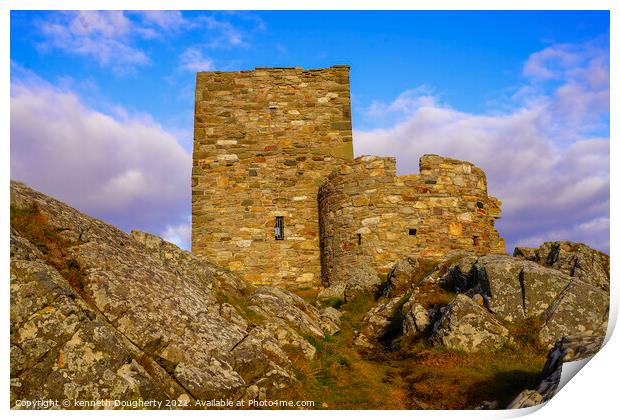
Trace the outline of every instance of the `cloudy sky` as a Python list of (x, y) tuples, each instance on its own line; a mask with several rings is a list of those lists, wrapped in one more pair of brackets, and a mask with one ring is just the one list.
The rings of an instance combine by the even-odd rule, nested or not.
[(340, 64), (350, 64), (355, 154), (396, 155), (399, 174), (418, 172), (418, 158), (425, 153), (436, 153), (473, 162), (487, 172), (490, 193), (503, 201), (503, 217), (496, 225), (506, 239), (508, 253), (517, 245), (535, 246), (547, 240), (565, 239), (582, 242), (609, 252), (609, 12), (120, 12), (46, 12), (12, 11), (11, 16), (11, 176), (125, 230), (137, 228), (159, 234), (187, 248), (190, 236), (190, 184), (194, 83), (195, 71), (252, 69), (256, 66), (299, 66), (317, 68)]

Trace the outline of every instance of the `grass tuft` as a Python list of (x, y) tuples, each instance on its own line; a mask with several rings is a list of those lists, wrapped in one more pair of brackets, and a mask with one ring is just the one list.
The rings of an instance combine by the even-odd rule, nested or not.
[[(534, 333), (527, 329), (536, 325), (526, 323), (513, 330), (518, 336), (514, 343), (493, 352), (469, 354), (428, 345), (427, 337), (397, 337), (388, 349), (380, 349), (373, 353), (361, 355), (353, 344), (357, 330), (361, 329), (361, 321), (366, 312), (378, 303), (371, 297), (362, 297), (342, 305), (341, 331), (337, 335), (320, 340), (313, 337), (306, 338), (317, 349), (315, 360), (306, 360), (298, 350), (290, 351), (298, 383), (279, 391), (275, 398), (315, 400), (317, 408), (342, 409), (471, 409), (487, 400), (498, 401), (500, 407), (505, 406), (523, 389), (535, 387), (539, 379), (539, 374), (546, 360), (546, 350), (539, 348), (533, 340)], [(455, 296), (435, 285), (423, 286), (420, 292), (425, 305), (446, 305)], [(398, 319), (402, 305), (409, 296), (404, 296), (394, 313), (394, 328), (400, 327)]]
[(69, 255), (68, 249), (78, 243), (72, 241), (60, 235), (58, 230), (54, 229), (49, 223), (47, 216), (42, 212), (36, 203), (23, 207), (10, 206), (10, 222), (11, 228), (16, 230), (21, 236), (25, 238), (37, 248), (43, 255), (43, 259), (49, 264), (59, 271), (59, 272), (79, 295), (86, 299), (89, 299), (85, 292), (84, 283), (84, 271), (77, 260)]
[(425, 283), (418, 286), (415, 291), (415, 301), (426, 308), (431, 308), (434, 306), (438, 306), (442, 307), (451, 303), (456, 296), (456, 293), (445, 290), (437, 284), (429, 283)]
[(317, 408), (340, 409), (399, 409), (407, 406), (405, 385), (396, 368), (387, 363), (379, 363), (363, 358), (356, 350), (353, 344), (356, 334), (356, 329), (365, 313), (376, 303), (372, 297), (362, 297), (341, 305), (340, 309), (344, 311), (341, 321), (341, 330), (338, 334), (320, 339), (311, 336), (305, 337), (317, 350), (314, 360), (308, 360), (298, 351), (290, 351), (290, 357), (293, 362), (295, 376), (300, 382), (278, 392), (273, 398), (301, 400), (314, 400)]

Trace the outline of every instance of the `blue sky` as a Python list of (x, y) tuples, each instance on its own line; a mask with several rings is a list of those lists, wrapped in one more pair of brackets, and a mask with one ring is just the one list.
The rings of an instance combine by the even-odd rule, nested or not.
[[(585, 242), (607, 252), (609, 247), (609, 12), (275, 12), (11, 12), (11, 175), (126, 230), (136, 228), (155, 232), (187, 247), (189, 228), (189, 158), (191, 151), (194, 76), (197, 70), (235, 70), (266, 66), (298, 66), (312, 68), (350, 64), (355, 153), (362, 154), (396, 155), (400, 173), (417, 172), (417, 160), (422, 153), (438, 153), (471, 161), (487, 171), (490, 191), (504, 202), (504, 217), (497, 223), (511, 250), (515, 244), (535, 245), (545, 240), (567, 239)], [(158, 198), (167, 191), (167, 199)]]

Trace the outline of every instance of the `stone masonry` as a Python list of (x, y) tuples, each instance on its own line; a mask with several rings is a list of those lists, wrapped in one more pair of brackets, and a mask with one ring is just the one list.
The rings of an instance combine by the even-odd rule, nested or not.
[[(293, 287), (320, 284), (320, 266), (317, 191), (329, 173), (353, 157), (348, 66), (335, 66), (326, 69), (306, 70), (299, 68), (258, 68), (252, 71), (228, 72), (202, 72), (197, 74), (192, 184), (192, 252), (228, 269), (241, 273), (245, 279), (258, 284), (276, 284)], [(274, 229), (276, 216), (283, 216), (284, 240), (275, 240)]]
[(504, 242), (493, 226), (500, 213), (500, 203), (496, 198), (488, 196), (485, 173), (471, 163), (445, 158), (435, 155), (424, 155), (420, 160), (420, 174), (396, 176), (396, 162), (394, 158), (363, 156), (343, 165), (331, 174), (319, 191), (319, 201), (323, 280), (326, 285), (341, 282), (340, 276), (349, 272), (342, 267), (350, 268), (361, 264), (372, 267), (378, 272), (387, 273), (394, 263), (404, 256), (441, 257), (454, 250), (470, 251), (477, 254), (492, 253), (505, 253)]
[[(429, 155), (421, 157), (420, 174), (396, 176), (395, 159), (366, 156), (353, 160), (348, 66), (335, 66), (325, 69), (305, 70), (301, 68), (258, 68), (251, 71), (229, 72), (201, 72), (197, 73), (192, 181), (192, 252), (230, 270), (240, 273), (245, 279), (257, 284), (273, 284), (295, 289), (337, 281), (338, 267), (365, 264), (385, 273), (393, 263), (404, 256), (440, 257), (453, 250), (504, 253), (504, 243), (492, 225), (500, 213), (498, 200), (487, 196), (486, 179), (483, 172), (470, 163)], [(278, 240), (275, 233), (276, 218), (282, 218), (283, 238)]]

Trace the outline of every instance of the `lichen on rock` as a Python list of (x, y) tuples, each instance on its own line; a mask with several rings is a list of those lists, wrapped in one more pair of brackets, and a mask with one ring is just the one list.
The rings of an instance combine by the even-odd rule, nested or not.
[(166, 399), (241, 398), (250, 386), (257, 385), (262, 395), (295, 379), (285, 345), (301, 346), (309, 358), (314, 356), (314, 348), (304, 338), (304, 333), (320, 337), (338, 330), (332, 314), (322, 315), (319, 310), (291, 293), (275, 288), (256, 288), (229, 272), (202, 260), (155, 236), (139, 232), (129, 235), (105, 223), (84, 215), (66, 205), (17, 183), (11, 182), (12, 227), (11, 233), (11, 400), (44, 398), (109, 399)]
[(434, 326), (430, 341), (434, 344), (440, 344), (447, 348), (466, 352), (487, 351), (495, 350), (503, 345), (509, 339), (509, 331), (483, 307), (477, 304), (465, 295), (459, 294), (451, 304), (445, 308), (441, 317)]

